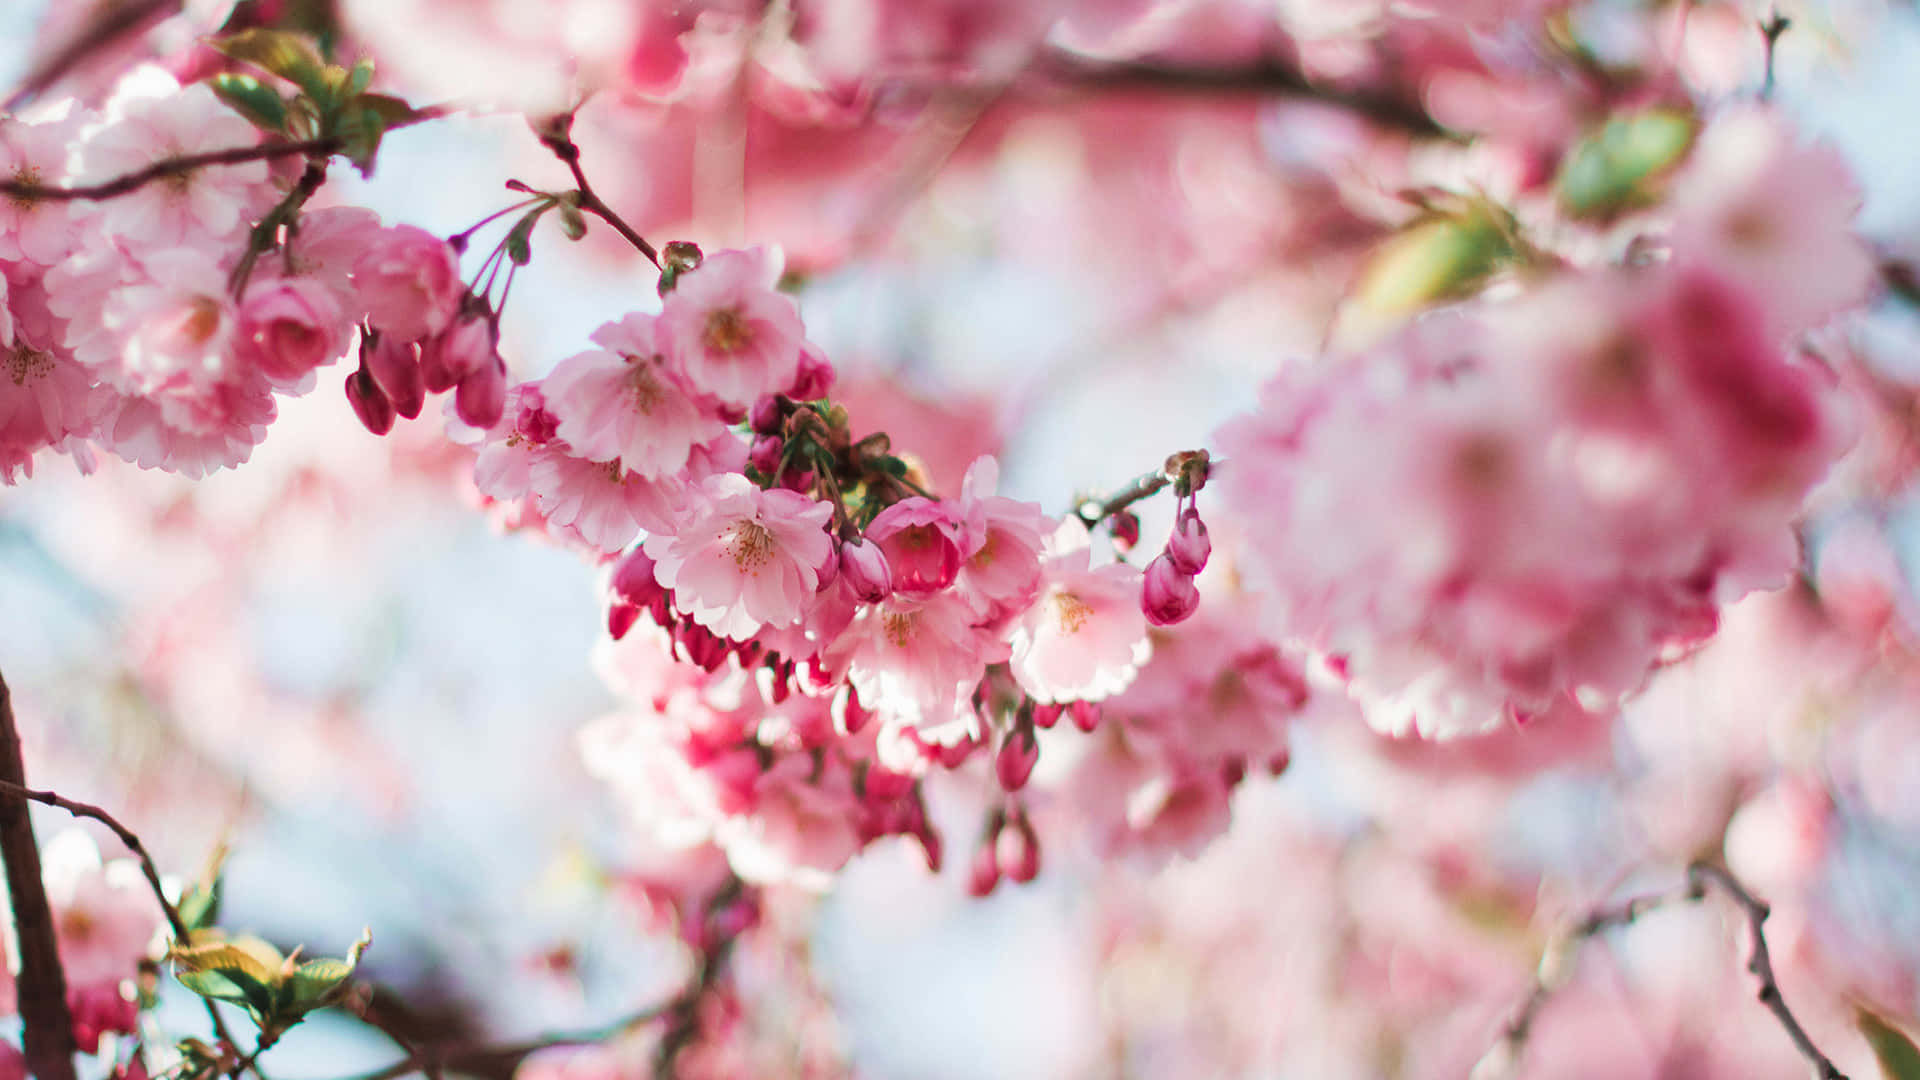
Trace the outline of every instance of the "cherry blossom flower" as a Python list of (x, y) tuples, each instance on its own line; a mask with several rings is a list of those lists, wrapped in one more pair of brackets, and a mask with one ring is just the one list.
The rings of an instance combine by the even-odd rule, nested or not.
[(817, 588), (820, 567), (833, 551), (826, 527), (834, 514), (829, 504), (781, 489), (762, 490), (737, 473), (709, 477), (690, 493), (689, 505), (670, 530), (648, 537), (644, 549), (656, 562), (656, 574), (661, 585), (675, 590), (677, 606), (715, 634), (743, 641), (763, 626), (784, 627), (800, 621)]
[(353, 264), (352, 277), (375, 329), (407, 341), (421, 340), (444, 331), (453, 321), (465, 292), (456, 253), (444, 240), (412, 225), (398, 225), (382, 229)]
[(745, 409), (762, 395), (787, 391), (795, 381), (804, 339), (802, 325), (793, 300), (775, 290), (783, 262), (778, 253), (755, 247), (744, 251), (721, 251), (710, 255), (696, 268), (681, 275), (665, 299), (658, 324), (660, 347), (693, 389), (731, 407)]
[(650, 478), (682, 469), (693, 446), (715, 436), (723, 425), (696, 405), (667, 370), (662, 357), (650, 349), (643, 353), (622, 354), (603, 350), (583, 352), (560, 362), (542, 383), (549, 407), (559, 422), (559, 435), (586, 457), (596, 460), (620, 460), (627, 468)]
[(1092, 567), (1085, 527), (1069, 520), (1049, 540), (1055, 549), (1042, 564), (1039, 597), (1010, 625), (1011, 670), (1020, 687), (1037, 702), (1097, 701), (1126, 688), (1152, 653), (1145, 617), (1140, 608), (1141, 571), (1118, 563)]

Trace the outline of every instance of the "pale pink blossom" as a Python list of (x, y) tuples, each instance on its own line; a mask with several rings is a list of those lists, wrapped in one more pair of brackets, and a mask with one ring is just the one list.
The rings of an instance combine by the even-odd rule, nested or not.
[(249, 283), (239, 309), (239, 332), (246, 359), (278, 389), (288, 391), (311, 388), (314, 369), (339, 359), (349, 343), (349, 327), (331, 290), (313, 278), (256, 278)]
[(1098, 701), (1127, 687), (1152, 652), (1140, 603), (1141, 571), (1121, 563), (1092, 566), (1084, 527), (1071, 520), (1050, 541), (1059, 548), (1042, 563), (1041, 586), (1036, 599), (1009, 627), (1010, 667), (1017, 684), (1036, 702)]
[[(126, 80), (107, 107), (105, 124), (89, 132), (78, 148), (78, 182), (99, 182), (137, 171), (163, 159), (254, 145), (260, 137), (256, 128), (223, 103), (202, 82), (179, 88), (167, 75), (149, 67)], [(243, 245), (245, 230), (277, 199), (264, 161), (207, 167), (144, 185), (129, 194), (95, 203), (87, 215), (92, 227), (132, 245), (159, 247), (194, 245), (218, 250)]]
[(944, 725), (963, 714), (963, 707), (986, 667), (990, 645), (973, 626), (973, 613), (963, 600), (950, 591), (915, 597), (897, 592), (883, 603), (863, 605), (825, 654), (830, 669), (842, 673), (857, 692), (864, 706), (902, 724)]
[(593, 350), (563, 359), (541, 383), (550, 409), (559, 421), (559, 434), (581, 454), (595, 460), (618, 460), (627, 468), (650, 478), (684, 468), (693, 446), (714, 437), (724, 426), (697, 406), (676, 381), (658, 354), (650, 350), (641, 354)]
[(53, 837), (42, 849), (42, 868), (49, 903), (53, 909), (62, 966), (71, 985), (80, 986), (104, 982), (112, 985), (137, 977), (140, 961), (148, 956), (164, 918), (136, 864), (129, 858), (103, 864), (97, 847), (85, 833), (73, 828)]
[(783, 263), (778, 253), (755, 247), (744, 251), (727, 250), (711, 254), (696, 268), (679, 276), (673, 290), (665, 297), (657, 325), (660, 347), (692, 388), (728, 406), (743, 409), (765, 394), (786, 392), (794, 383), (805, 335), (794, 300), (776, 290)]
[(1041, 552), (1053, 526), (1038, 503), (1022, 502), (996, 494), (998, 483), (998, 462), (991, 456), (982, 456), (970, 465), (962, 482), (960, 497), (955, 502), (955, 514), (964, 524), (966, 554), (959, 567), (956, 588), (984, 618), (998, 619), (1029, 606), (1039, 586)]
[(644, 548), (655, 561), (659, 583), (675, 590), (677, 607), (716, 634), (743, 641), (763, 626), (784, 627), (799, 622), (816, 591), (820, 567), (833, 551), (826, 527), (834, 515), (830, 504), (780, 489), (762, 490), (739, 474), (722, 474), (705, 479), (690, 495), (688, 507), (670, 529), (647, 538)]
[[(0, 179), (54, 187), (68, 182), (68, 154), (83, 118), (74, 112), (64, 119), (31, 124), (10, 116), (0, 117)], [(73, 203), (64, 199), (0, 198), (0, 259), (26, 259), (45, 267), (55, 265), (71, 251), (78, 241)]]
[(818, 765), (808, 754), (787, 754), (758, 776), (754, 786), (751, 813), (727, 816), (718, 823), (714, 838), (726, 851), (734, 870), (745, 880), (763, 883), (786, 883), (820, 892), (830, 887), (834, 875), (863, 845), (856, 827), (859, 805), (853, 790), (850, 769), (835, 755), (824, 756)]
[(442, 332), (452, 323), (466, 291), (456, 253), (444, 240), (415, 226), (401, 225), (381, 229), (353, 265), (352, 276), (374, 328), (406, 341), (420, 340)]

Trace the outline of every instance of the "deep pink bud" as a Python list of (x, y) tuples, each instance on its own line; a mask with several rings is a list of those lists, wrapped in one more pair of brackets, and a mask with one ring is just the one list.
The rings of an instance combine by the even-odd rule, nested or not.
[(384, 334), (364, 355), (364, 362), (375, 380), (390, 399), (397, 414), (408, 419), (416, 418), (423, 408), (426, 394), (418, 346)]
[(1101, 715), (1101, 709), (1097, 703), (1085, 701), (1076, 701), (1071, 704), (1070, 715), (1075, 727), (1084, 732), (1092, 732), (1098, 725)]
[(1018, 728), (1008, 733), (1003, 740), (995, 761), (996, 775), (1003, 789), (1010, 792), (1017, 791), (1026, 784), (1038, 759), (1038, 744), (1031, 730)]
[(1031, 881), (1037, 876), (1040, 866), (1040, 847), (1038, 837), (1024, 813), (1018, 813), (999, 833), (995, 841), (996, 861), (999, 869), (1010, 881), (1023, 884)]
[(608, 608), (607, 622), (609, 633), (613, 640), (622, 640), (637, 620), (642, 609), (626, 602), (616, 602)]
[(824, 398), (830, 393), (835, 381), (834, 369), (823, 353), (816, 347), (809, 343), (803, 345), (797, 368), (795, 381), (787, 396), (797, 401), (814, 401)]
[(984, 897), (992, 892), (998, 884), (1001, 873), (995, 853), (996, 836), (987, 836), (975, 850), (969, 869), (968, 893), (975, 898)]
[(810, 469), (801, 470), (790, 467), (782, 474), (779, 483), (780, 487), (793, 491), (805, 493), (811, 490), (816, 477), (814, 470)]
[(773, 477), (775, 471), (779, 466), (785, 444), (784, 440), (777, 435), (764, 435), (754, 441), (748, 455), (748, 463), (766, 477)]
[(1035, 704), (1034, 711), (1034, 723), (1040, 728), (1049, 729), (1055, 726), (1065, 706), (1059, 704)]
[(893, 591), (891, 572), (885, 556), (879, 547), (863, 538), (856, 538), (840, 545), (840, 566), (850, 589), (859, 600), (868, 603), (877, 603), (886, 599)]
[(1115, 548), (1123, 554), (1131, 550), (1138, 543), (1140, 535), (1140, 520), (1132, 511), (1122, 510), (1113, 514), (1108, 520), (1108, 525)]
[(1190, 574), (1182, 571), (1173, 561), (1170, 546), (1168, 551), (1152, 561), (1145, 571), (1142, 589), (1141, 607), (1150, 622), (1158, 626), (1170, 625), (1184, 620), (1192, 615), (1199, 605), (1200, 595)]
[(492, 320), (480, 314), (467, 314), (425, 342), (421, 354), (421, 369), (425, 389), (436, 394), (452, 388), (468, 374), (481, 368), (489, 361), (498, 358), (495, 351), (496, 331)]
[(641, 547), (636, 547), (620, 559), (611, 576), (609, 584), (614, 594), (626, 602), (641, 607), (649, 607), (656, 596), (663, 595), (666, 591), (657, 581), (654, 562)]
[(749, 412), (749, 422), (751, 430), (757, 435), (765, 436), (778, 434), (783, 428), (785, 421), (785, 410), (779, 395), (766, 394), (757, 399)]
[(462, 377), (456, 386), (455, 399), (456, 412), (462, 421), (476, 428), (487, 429), (498, 423), (504, 412), (507, 390), (507, 375), (504, 363), (496, 353), (488, 363)]
[(833, 585), (840, 572), (840, 559), (837, 546), (828, 547), (825, 557), (816, 568), (817, 578), (817, 592), (824, 591)]
[(856, 734), (865, 727), (872, 717), (872, 713), (860, 702), (858, 694), (850, 688), (840, 697), (837, 703), (839, 707), (839, 729), (848, 735)]
[(392, 403), (382, 391), (364, 365), (348, 377), (345, 383), (346, 396), (360, 422), (373, 434), (386, 435), (395, 424), (395, 412)]
[(1211, 544), (1207, 529), (1193, 506), (1189, 505), (1179, 513), (1165, 552), (1176, 567), (1188, 576), (1197, 575), (1204, 567), (1210, 555)]

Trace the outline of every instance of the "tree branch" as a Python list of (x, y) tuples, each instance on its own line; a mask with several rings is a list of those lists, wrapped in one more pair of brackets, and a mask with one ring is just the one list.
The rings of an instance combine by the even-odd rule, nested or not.
[(293, 156), (331, 154), (341, 147), (341, 140), (334, 138), (266, 143), (254, 146), (232, 148), (160, 160), (142, 169), (95, 184), (80, 186), (52, 186), (0, 178), (0, 196), (23, 202), (42, 200), (103, 200), (126, 194), (156, 180), (190, 173), (202, 167), (235, 164)]
[(1724, 868), (1700, 860), (1689, 865), (1683, 884), (1667, 890), (1630, 899), (1621, 904), (1596, 908), (1546, 948), (1529, 993), (1501, 1033), (1500, 1038), (1477, 1063), (1469, 1080), (1502, 1080), (1517, 1074), (1532, 1025), (1549, 996), (1572, 976), (1580, 946), (1608, 930), (1631, 925), (1647, 912), (1681, 901), (1694, 902), (1703, 899), (1711, 886), (1726, 892), (1742, 910), (1750, 923), (1752, 944), (1747, 969), (1760, 979), (1759, 1000), (1771, 1011), (1801, 1055), (1815, 1068), (1816, 1080), (1849, 1080), (1825, 1055), (1818, 1050), (1785, 1003), (1773, 971), (1762, 926), (1770, 910)]
[[(190, 940), (190, 933), (176, 907), (167, 896), (156, 865), (149, 852), (137, 835), (102, 808), (70, 799), (51, 791), (31, 789), (10, 778), (0, 778), (0, 792), (58, 808), (74, 816), (95, 821), (107, 827), (136, 858), (150, 889), (163, 911), (176, 941), (185, 944)], [(203, 999), (215, 1034), (237, 1052), (238, 1047), (213, 1001)], [(0, 712), (4, 711), (4, 684), (0, 682)], [(12, 732), (10, 713), (6, 717), (6, 731)]]
[(552, 118), (537, 130), (541, 141), (570, 170), (578, 191), (578, 208), (600, 218), (611, 226), (658, 269), (661, 265), (656, 249), (637, 232), (594, 192), (580, 163), (580, 149), (571, 138), (572, 114), (566, 113)]
[[(67, 1000), (67, 988), (28, 805), (15, 791), (13, 798), (0, 798), (0, 842), (19, 947), (18, 1008), (24, 1023), (24, 1052), (27, 1069), (40, 1080), (75, 1080), (73, 1057), (76, 1050)], [(14, 719), (9, 689), (0, 677), (0, 779), (11, 788), (23, 787), (25, 777), (21, 743)]]

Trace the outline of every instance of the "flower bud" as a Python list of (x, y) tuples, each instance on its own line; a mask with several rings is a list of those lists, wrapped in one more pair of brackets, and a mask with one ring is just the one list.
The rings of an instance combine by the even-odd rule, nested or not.
[(872, 713), (862, 704), (857, 693), (850, 688), (835, 701), (839, 707), (838, 726), (841, 731), (848, 735), (855, 735), (864, 728), (872, 717)]
[(1181, 572), (1189, 576), (1197, 575), (1204, 567), (1211, 552), (1211, 544), (1207, 529), (1193, 506), (1189, 505), (1177, 515), (1173, 533), (1169, 539), (1165, 554)]
[(823, 592), (832, 586), (840, 573), (841, 567), (837, 546), (829, 546), (823, 559), (816, 569), (817, 583), (816, 592)]
[(1064, 706), (1057, 704), (1042, 704), (1036, 703), (1033, 712), (1034, 723), (1040, 728), (1047, 729), (1054, 727), (1063, 711)]
[(1178, 568), (1173, 560), (1170, 546), (1169, 551), (1154, 559), (1145, 571), (1142, 589), (1141, 607), (1150, 622), (1157, 626), (1170, 625), (1184, 620), (1194, 613), (1200, 603), (1200, 596), (1192, 577)]
[(779, 395), (767, 394), (758, 398), (750, 410), (748, 418), (751, 430), (757, 435), (765, 436), (779, 434), (785, 422), (785, 408)]
[(790, 466), (780, 477), (779, 486), (788, 490), (804, 493), (809, 492), (813, 486), (816, 478), (814, 470), (810, 469), (797, 469)]
[(495, 353), (489, 362), (461, 378), (456, 387), (455, 398), (456, 413), (462, 421), (476, 428), (487, 429), (497, 424), (503, 415), (507, 391), (507, 375), (504, 363)]
[(1140, 535), (1140, 522), (1137, 515), (1127, 510), (1120, 510), (1108, 518), (1108, 526), (1115, 548), (1123, 554), (1130, 551), (1137, 545)]
[(348, 377), (345, 383), (346, 396), (360, 422), (373, 434), (384, 435), (391, 431), (395, 421), (394, 407), (364, 365)]
[(893, 590), (890, 568), (885, 556), (878, 546), (862, 537), (845, 542), (840, 548), (840, 566), (850, 589), (859, 600), (868, 603), (878, 603), (890, 596)]
[(375, 380), (393, 403), (394, 412), (408, 419), (416, 418), (423, 408), (426, 392), (421, 370), (420, 354), (417, 346), (389, 335), (381, 335), (377, 341), (363, 353), (364, 362)]
[(748, 463), (762, 475), (771, 478), (779, 466), (785, 444), (778, 435), (765, 435), (755, 440), (749, 452)]
[(426, 341), (421, 351), (421, 370), (425, 389), (429, 392), (438, 393), (452, 388), (469, 373), (481, 368), (491, 359), (496, 359), (494, 323), (482, 314), (467, 314)]
[(619, 560), (608, 583), (613, 593), (626, 603), (642, 608), (650, 606), (656, 596), (664, 594), (665, 590), (657, 581), (654, 561), (641, 547), (636, 547)]
[(642, 609), (628, 603), (617, 601), (608, 607), (607, 622), (610, 637), (616, 641), (623, 639), (637, 620)]
[(1082, 700), (1073, 702), (1070, 707), (1070, 716), (1075, 727), (1081, 731), (1089, 733), (1095, 730), (1101, 717), (1101, 709), (1097, 703)]
[(1038, 837), (1024, 812), (1016, 813), (1006, 827), (1000, 830), (995, 842), (996, 863), (1002, 874), (1011, 881), (1022, 884), (1032, 881), (1037, 875), (1040, 867), (1040, 847)]
[(813, 401), (825, 398), (831, 391), (835, 381), (834, 369), (821, 351), (809, 343), (802, 346), (795, 381), (787, 396), (797, 401)]
[(968, 894), (976, 898), (985, 897), (991, 893), (998, 884), (1001, 874), (995, 853), (996, 837), (989, 834), (975, 850), (969, 869)]
[(1004, 738), (995, 760), (996, 776), (1002, 788), (1009, 792), (1017, 791), (1026, 784), (1036, 764), (1039, 754), (1038, 743), (1030, 729), (1016, 728)]

